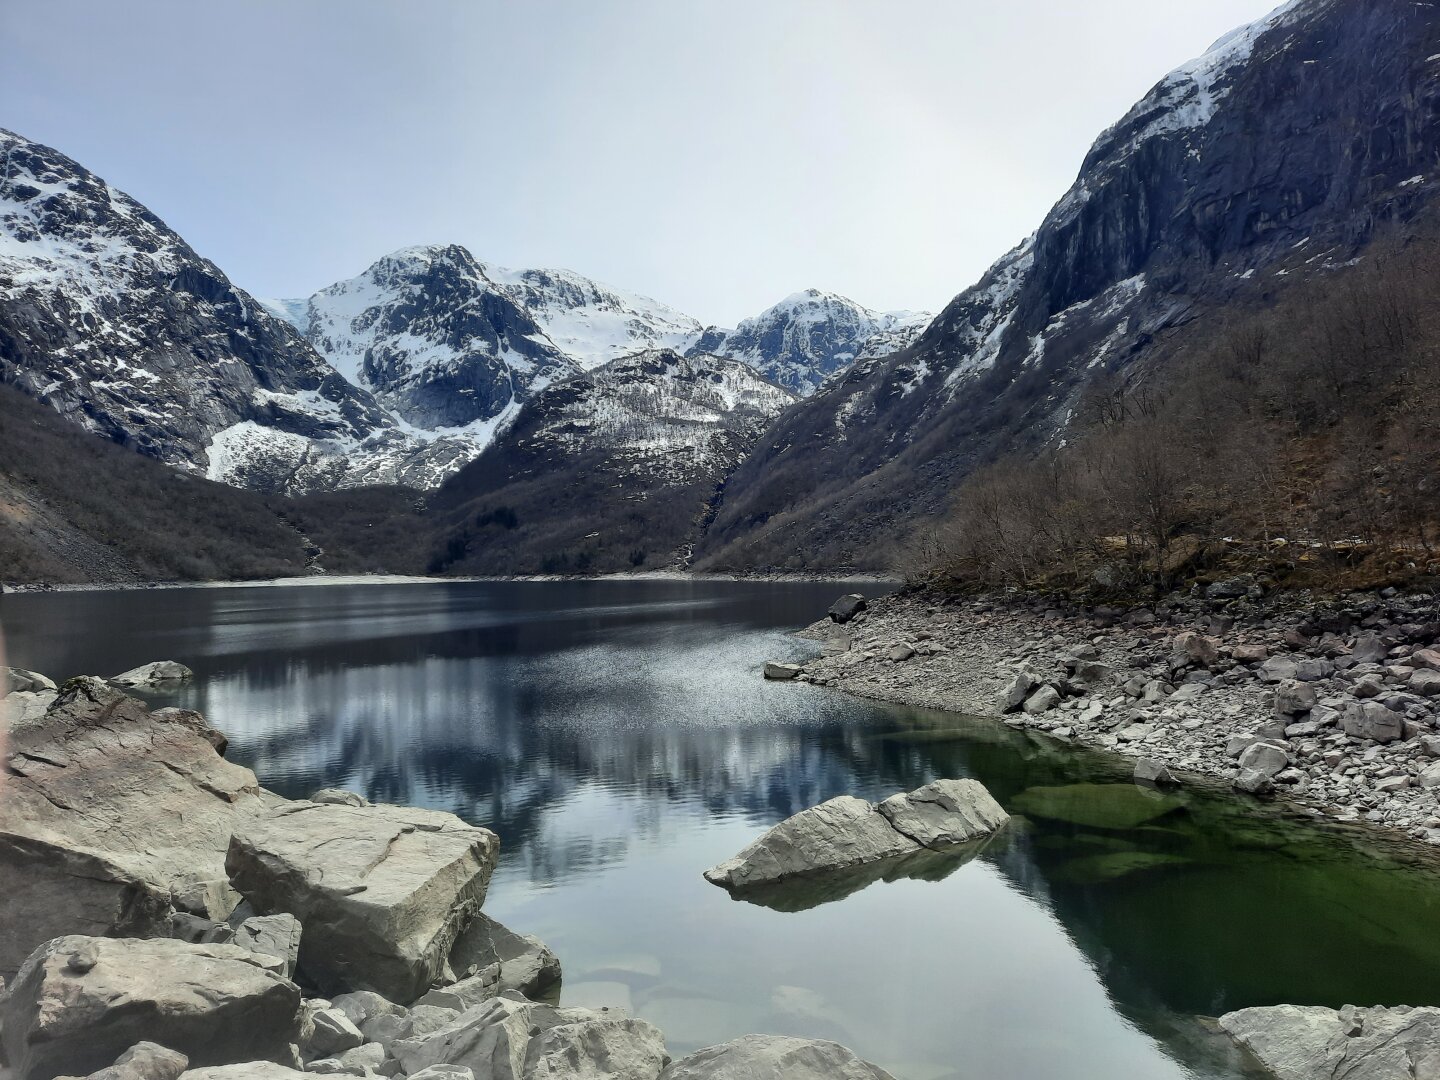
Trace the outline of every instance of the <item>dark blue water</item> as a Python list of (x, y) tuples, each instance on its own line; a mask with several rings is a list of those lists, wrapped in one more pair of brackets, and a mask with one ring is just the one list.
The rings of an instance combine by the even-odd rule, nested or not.
[[(847, 585), (608, 580), (586, 583), (346, 584), (5, 596), (3, 613), (15, 663), (54, 675), (111, 674), (151, 659), (177, 659), (196, 669), (196, 682), (170, 702), (200, 709), (231, 737), (230, 757), (253, 767), (266, 785), (292, 797), (338, 785), (381, 799), (438, 807), (496, 830), (504, 849), (486, 909), (511, 926), (547, 939), (565, 963), (564, 1002), (623, 1005), (661, 1025), (675, 1054), (753, 1030), (839, 1039), (906, 1080), (1097, 1080), (1243, 1076), (1243, 1064), (1195, 1018), (1253, 1004), (1440, 1004), (1440, 894), (1432, 866), (1334, 830), (1297, 822), (1221, 794), (1162, 798), (1131, 785), (1123, 763), (983, 721), (872, 704), (819, 688), (762, 682), (760, 664), (809, 651), (787, 631), (814, 620)], [(854, 881), (771, 908), (733, 900), (699, 876), (781, 818), (838, 793), (879, 798), (942, 776), (979, 778), (1016, 818), (976, 860), (939, 860), (898, 881)]]

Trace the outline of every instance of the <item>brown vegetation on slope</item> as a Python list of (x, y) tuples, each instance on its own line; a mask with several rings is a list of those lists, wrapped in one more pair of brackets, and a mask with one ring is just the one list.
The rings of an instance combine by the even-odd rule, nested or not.
[(961, 582), (992, 586), (1171, 587), (1188, 576), (1210, 577), (1239, 569), (1262, 571), (1289, 585), (1414, 580), (1440, 573), (1440, 481), (1435, 472), (1440, 441), (1440, 316), (1433, 299), (1440, 287), (1440, 246), (1418, 241), (1405, 248), (1382, 243), (1361, 262), (1294, 287), (1270, 309), (1214, 321), (1206, 335), (1190, 334), (1187, 348), (1167, 360), (1092, 382), (1064, 440), (1032, 456), (1006, 458), (976, 471), (959, 487), (950, 516), (926, 533), (910, 554), (912, 569), (932, 570)]

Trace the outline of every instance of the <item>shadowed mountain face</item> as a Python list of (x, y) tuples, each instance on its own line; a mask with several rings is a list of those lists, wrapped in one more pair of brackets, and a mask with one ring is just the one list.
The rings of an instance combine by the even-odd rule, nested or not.
[(431, 570), (462, 573), (589, 572), (668, 567), (684, 557), (700, 533), (725, 478), (767, 426), (795, 397), (738, 361), (709, 356), (682, 356), (671, 350), (654, 350), (626, 357), (547, 388), (526, 405), (504, 436), (433, 496), (430, 505), (443, 530)]
[(1440, 10), (1430, 5), (1377, 4), (1364, 0), (1301, 0), (1222, 40), (1207, 55), (1169, 75), (1094, 145), (1074, 186), (1032, 235), (951, 303), (908, 350), (857, 364), (820, 393), (786, 413), (727, 484), (726, 499), (700, 552), (709, 566), (775, 564), (788, 555), (804, 565), (878, 564), (896, 533), (944, 509), (949, 491), (977, 462), (1058, 434), (1085, 385), (1098, 373), (1143, 365), (1214, 327), (1221, 306), (1266, 298), (1291, 280), (1325, 273), (1353, 259), (1382, 225), (1404, 236), (1437, 186), (1435, 162), (1440, 149)]

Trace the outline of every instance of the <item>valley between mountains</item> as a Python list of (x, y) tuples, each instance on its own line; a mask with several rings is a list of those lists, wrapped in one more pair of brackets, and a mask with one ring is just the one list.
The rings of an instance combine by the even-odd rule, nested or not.
[[(562, 270), (498, 268), (458, 244), (403, 248), (306, 298), (252, 298), (148, 209), (61, 152), (9, 131), (0, 137), (0, 381), (8, 384), (0, 475), (0, 577), (9, 582), (111, 581), (332, 572), (590, 574), (640, 570), (965, 572), (1030, 586), (1039, 570), (977, 569), (956, 521), (978, 522), (975, 488), (1004, 469), (1094, 451), (1117, 426), (1134, 442), (1151, 421), (1193, 431), (1199, 371), (1243, 412), (1208, 418), (1210, 446), (1257, 438), (1288, 497), (1245, 499), (1255, 514), (1214, 514), (1216, 491), (1162, 477), (1163, 521), (1140, 495), (1047, 576), (1087, 582), (1171, 576), (1172, 551), (1227, 535), (1265, 540), (1283, 506), (1286, 532), (1325, 544), (1345, 538), (1394, 551), (1425, 535), (1433, 508), (1413, 504), (1395, 444), (1417, 437), (1411, 404), (1427, 399), (1435, 330), (1422, 306), (1395, 312), (1388, 328), (1369, 300), (1378, 274), (1430, 281), (1440, 141), (1440, 33), (1433, 7), (1343, 0), (1293, 0), (1170, 74), (1094, 142), (1073, 186), (1037, 227), (938, 314), (881, 311), (811, 288), (731, 328), (709, 326), (663, 303)], [(1327, 508), (1354, 501), (1344, 475), (1357, 441), (1379, 448), (1379, 523), (1327, 527)], [(1084, 476), (1035, 493), (1047, 522), (1072, 497), (1091, 520), (1126, 500), (1097, 493), (1089, 457)], [(1329, 400), (1285, 400), (1294, 378), (1304, 387), (1331, 385)], [(158, 500), (126, 495), (138, 475), (170, 493)], [(1104, 544), (1128, 536), (1119, 571)], [(246, 541), (218, 522), (244, 518)]]

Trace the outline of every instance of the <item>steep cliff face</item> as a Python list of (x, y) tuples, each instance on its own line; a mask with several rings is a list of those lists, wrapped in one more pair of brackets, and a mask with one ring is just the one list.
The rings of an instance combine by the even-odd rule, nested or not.
[(172, 464), (200, 472), (208, 468), (208, 446), (217, 432), (247, 422), (300, 440), (359, 442), (391, 423), (369, 395), (341, 379), (290, 327), (233, 286), (218, 268), (199, 256), (148, 210), (59, 152), (0, 130), (0, 379), (20, 386), (86, 428)]
[(877, 564), (897, 532), (942, 510), (954, 484), (979, 460), (1059, 435), (1079, 392), (1097, 372), (1141, 366), (1225, 304), (1275, 288), (1296, 275), (1319, 275), (1350, 260), (1381, 226), (1403, 233), (1440, 184), (1440, 10), (1431, 5), (1377, 4), (1366, 0), (1297, 0), (1220, 41), (1204, 56), (1172, 73), (1094, 144), (1075, 184), (1035, 232), (946, 308), (912, 346), (891, 356), (859, 363), (815, 396), (787, 412), (735, 474), (702, 552), (714, 564), (743, 563), (789, 551), (804, 565)]
[(536, 395), (492, 446), (431, 497), (432, 511), (445, 527), (435, 569), (456, 572), (592, 572), (683, 564), (706, 521), (722, 482), (778, 413), (796, 398), (738, 361), (708, 356), (682, 356), (672, 350), (647, 350), (552, 385)]

